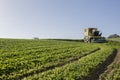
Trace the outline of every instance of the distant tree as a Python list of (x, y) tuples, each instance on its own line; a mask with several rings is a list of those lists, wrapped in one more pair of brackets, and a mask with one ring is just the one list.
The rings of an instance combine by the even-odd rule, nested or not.
[(113, 35), (108, 36), (108, 38), (120, 38), (120, 36), (116, 34), (111, 34)]
[(34, 40), (39, 40), (39, 38), (38, 37), (34, 37)]

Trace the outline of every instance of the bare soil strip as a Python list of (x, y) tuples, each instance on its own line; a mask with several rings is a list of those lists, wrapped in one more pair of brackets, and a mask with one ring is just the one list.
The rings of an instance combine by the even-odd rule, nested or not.
[(89, 52), (87, 53), (89, 54), (85, 54), (85, 55), (74, 58), (72, 58), (68, 61), (66, 62), (62, 62), (56, 65), (51, 66), (47, 67), (46, 67), (43, 69), (38, 70), (33, 73), (26, 74), (22, 76), (18, 76), (20, 77), (16, 79), (22, 80), (26, 77), (31, 76), (35, 75), (33, 74), (37, 74), (50, 70), (57, 68), (55, 67), (60, 67), (70, 63), (74, 62), (78, 60), (82, 57), (84, 57), (99, 50), (101, 49), (99, 48), (97, 48)]
[(84, 79), (86, 80), (98, 80), (100, 75), (103, 73), (105, 72), (103, 71), (106, 71), (108, 66), (113, 62), (116, 57), (117, 53), (117, 49), (116, 48), (113, 52), (113, 54), (108, 57), (105, 62), (104, 62), (100, 65), (99, 66), (95, 71), (91, 71), (90, 75), (89, 76)]
[[(120, 50), (118, 50), (113, 62), (110, 64), (120, 64)], [(108, 66), (106, 70), (103, 72), (106, 74), (112, 73), (110, 72), (114, 69), (112, 68), (114, 67)], [(105, 79), (106, 75), (101, 77), (100, 76), (101, 80), (107, 80)]]
[(114, 58), (114, 63), (119, 64), (120, 62), (120, 50), (118, 50), (118, 52), (115, 59)]

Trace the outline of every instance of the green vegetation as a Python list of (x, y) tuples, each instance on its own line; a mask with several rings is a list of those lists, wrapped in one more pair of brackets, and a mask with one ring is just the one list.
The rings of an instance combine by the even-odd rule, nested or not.
[(96, 46), (91, 46), (87, 44), (74, 42), (59, 41), (53, 40), (13, 40), (1, 39), (0, 41), (1, 45), (0, 60), (0, 79), (18, 79), (25, 76), (35, 73), (37, 73), (38, 70), (44, 70), (50, 67), (54, 67), (60, 64), (68, 62), (73, 59), (77, 57), (79, 58), (88, 54), (90, 54), (89, 52), (92, 50), (96, 49)]
[(46, 80), (50, 80), (48, 79), (57, 80), (85, 80), (83, 79), (88, 80), (88, 79), (92, 80), (92, 79), (94, 80), (94, 76), (90, 76), (95, 72), (96, 69), (97, 71), (97, 67), (99, 70), (99, 66), (102, 65), (103, 62), (111, 55), (112, 55), (112, 53), (113, 49), (109, 48), (107, 49), (103, 49), (99, 51), (89, 55), (80, 59), (79, 60), (79, 61), (69, 64), (66, 65), (62, 67), (58, 68), (56, 68), (53, 70), (48, 71), (41, 74), (26, 78), (25, 80), (27, 79), (28, 80), (39, 80), (37, 79), (43, 80), (41, 79)]
[(109, 70), (104, 72), (100, 77), (99, 80), (120, 80), (120, 63), (112, 63), (109, 67), (108, 65), (109, 69)]
[[(109, 56), (113, 55), (112, 53), (115, 47), (116, 48), (120, 48), (119, 45), (120, 43), (115, 43), (117, 42), (110, 41), (107, 43), (98, 44), (96, 43), (92, 43), (90, 44), (72, 40), (40, 40), (32, 39), (34, 40), (26, 39), (0, 39), (0, 80), (11, 80), (26, 79), (30, 80), (31, 79), (36, 80), (40, 79), (41, 80), (48, 80), (53, 79), (57, 80), (64, 79), (73, 79), (77, 80), (82, 79), (91, 78), (92, 74), (98, 70), (108, 58)], [(118, 71), (117, 69), (116, 73)], [(99, 49), (100, 47), (100, 51)]]
[(112, 41), (116, 41), (120, 42), (120, 38), (109, 38), (108, 40)]
[(106, 44), (108, 45), (117, 49), (118, 49), (118, 54), (117, 54), (114, 62), (107, 67), (109, 69), (107, 70), (102, 74), (100, 76), (99, 80), (120, 80), (120, 41), (119, 43), (117, 38), (115, 39), (118, 41), (111, 41), (111, 40)]

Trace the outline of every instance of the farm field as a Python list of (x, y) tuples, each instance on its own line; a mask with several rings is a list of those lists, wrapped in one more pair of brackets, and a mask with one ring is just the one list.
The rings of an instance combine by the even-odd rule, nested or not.
[[(115, 47), (117, 50), (118, 48), (117, 52), (116, 57), (115, 57), (113, 62), (109, 65), (105, 71), (100, 75), (99, 80), (120, 80), (120, 42), (111, 41), (110, 40), (109, 45), (111, 45), (111, 47)], [(116, 39), (114, 40), (119, 41), (119, 38), (118, 40)]]
[(120, 38), (112, 38), (108, 40), (115, 41), (119, 41), (120, 43)]
[(120, 63), (119, 59), (120, 42), (110, 41), (107, 42), (109, 43), (101, 43), (103, 44), (97, 43), (92, 43), (90, 44), (77, 41), (52, 40), (43, 40), (21, 39), (0, 39), (0, 80), (98, 80), (96, 79), (105, 80), (119, 80), (120, 78)]
[(109, 65), (107, 70), (101, 75), (100, 74), (100, 79), (98, 80), (119, 80), (120, 78), (120, 50), (119, 50), (117, 55), (116, 56), (116, 57), (111, 65)]

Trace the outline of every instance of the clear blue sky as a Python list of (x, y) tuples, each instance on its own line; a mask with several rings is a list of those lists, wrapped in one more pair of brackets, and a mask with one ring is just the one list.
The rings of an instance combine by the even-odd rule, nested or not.
[(96, 27), (103, 32), (103, 36), (107, 37), (108, 35), (113, 34), (115, 33), (120, 35), (120, 0), (0, 0), (0, 38), (31, 38), (35, 37), (44, 38), (65, 38), (76, 39), (83, 38), (83, 32), (84, 28), (89, 27)]

